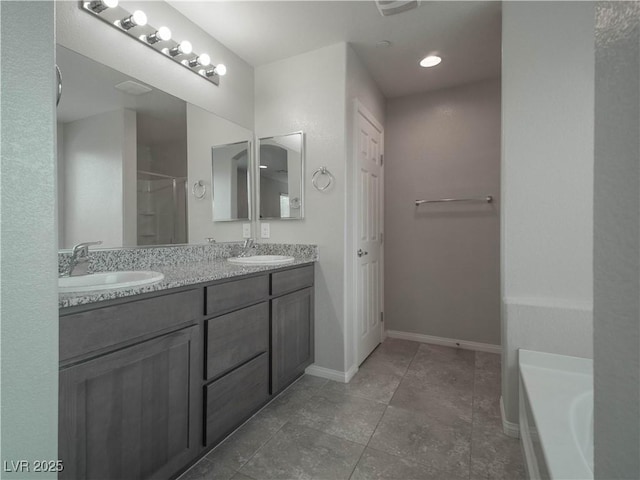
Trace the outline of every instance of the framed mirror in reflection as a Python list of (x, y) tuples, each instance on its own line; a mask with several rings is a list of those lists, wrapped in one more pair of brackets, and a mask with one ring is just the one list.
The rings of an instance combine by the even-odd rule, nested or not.
[(245, 221), (251, 219), (250, 199), (252, 162), (251, 161), (251, 142), (245, 141), (217, 146), (212, 147), (212, 183), (213, 221)]
[(263, 138), (259, 138), (259, 210), (261, 219), (304, 219), (304, 132), (296, 132), (290, 134)]

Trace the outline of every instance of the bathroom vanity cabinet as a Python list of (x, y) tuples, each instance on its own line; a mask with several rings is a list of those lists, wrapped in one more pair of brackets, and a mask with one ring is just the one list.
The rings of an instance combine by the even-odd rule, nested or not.
[(171, 478), (218, 443), (302, 373), (313, 360), (313, 264), (207, 283), (64, 309), (60, 313), (59, 453), (65, 467), (59, 479), (116, 478), (120, 479)]

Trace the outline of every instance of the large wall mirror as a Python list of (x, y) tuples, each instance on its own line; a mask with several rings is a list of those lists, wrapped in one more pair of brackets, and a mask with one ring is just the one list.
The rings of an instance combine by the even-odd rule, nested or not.
[(251, 142), (245, 141), (217, 146), (212, 147), (212, 187), (213, 221), (245, 221), (250, 220), (251, 216), (250, 200), (252, 163), (251, 158)]
[[(223, 163), (216, 163), (216, 174), (211, 172), (211, 152), (222, 152), (213, 146), (252, 138), (252, 132), (235, 124), (64, 47), (58, 45), (56, 53), (63, 80), (63, 93), (57, 109), (58, 203), (59, 248), (67, 249), (80, 242), (101, 240), (103, 248), (204, 242), (206, 237), (214, 237), (219, 241), (234, 240), (240, 236), (235, 230), (213, 222), (210, 190), (236, 192), (235, 203), (229, 196), (229, 206), (225, 219), (250, 219), (249, 187), (251, 167), (250, 148), (245, 145), (246, 155), (235, 152), (236, 177), (217, 178)], [(193, 197), (192, 190), (193, 181), (204, 182), (206, 193), (203, 198)], [(215, 216), (218, 221), (223, 215), (218, 208)]]
[(302, 219), (304, 215), (304, 191), (303, 187), (304, 171), (304, 136), (302, 132), (259, 139), (259, 210), (261, 219)]
[(57, 109), (59, 210), (58, 216), (60, 248), (69, 248), (82, 241), (102, 240), (104, 247), (182, 243), (187, 243), (187, 201), (186, 197), (187, 157), (186, 106), (184, 101), (140, 83), (121, 73), (58, 45), (56, 53), (64, 84), (63, 94)]

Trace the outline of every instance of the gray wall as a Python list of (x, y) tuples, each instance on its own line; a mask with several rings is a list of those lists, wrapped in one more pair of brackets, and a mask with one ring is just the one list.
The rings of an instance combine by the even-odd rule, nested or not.
[[(500, 124), (500, 80), (491, 80), (459, 87), (388, 100), (385, 142), (386, 151), (385, 206), (386, 237), (385, 250), (385, 308), (386, 328), (390, 330), (496, 345), (500, 344), (499, 250)], [(497, 199), (495, 204), (450, 204), (414, 206), (414, 199), (479, 196), (491, 194)]]
[(113, 248), (136, 244), (136, 121), (136, 111), (119, 109), (64, 124), (63, 147), (62, 156), (58, 155), (58, 162), (63, 165), (65, 176), (59, 188), (64, 188), (64, 223), (58, 227), (64, 231), (64, 242), (59, 248), (70, 248), (81, 242), (101, 240), (103, 248)]
[(640, 147), (638, 137), (640, 129), (640, 4), (633, 2), (598, 3), (597, 12), (595, 83), (595, 187), (594, 210), (594, 297), (595, 477), (609, 479), (638, 478), (640, 474), (640, 190)]
[[(2, 72), (0, 113), (2, 120), (0, 130), (1, 161), (0, 166), (0, 298), (0, 350), (2, 355), (1, 370), (0, 418), (2, 425), (0, 436), (1, 461), (57, 459), (57, 433), (58, 349), (56, 223), (55, 149), (54, 2), (1, 1), (0, 6), (0, 67)], [(2, 467), (1, 478), (34, 478), (34, 473), (9, 474)], [(58, 478), (55, 473), (37, 474), (37, 478)]]
[[(316, 268), (315, 291), (315, 319), (316, 365), (339, 371), (344, 371), (344, 253), (344, 210), (346, 150), (345, 141), (345, 112), (346, 44), (337, 44), (255, 68), (255, 133), (257, 138), (286, 134), (301, 130), (305, 132), (305, 219), (300, 221), (265, 220), (270, 226), (271, 242), (314, 243), (319, 245), (320, 259)], [(320, 193), (311, 186), (310, 174), (321, 165), (326, 165), (338, 180), (330, 192)]]
[[(188, 236), (190, 243), (206, 243), (205, 238), (214, 238), (217, 242), (238, 241), (242, 239), (242, 222), (213, 222), (213, 204), (211, 194), (212, 188), (212, 146), (222, 145), (244, 141), (252, 141), (252, 131), (222, 118), (192, 104), (187, 104), (187, 129), (189, 133), (187, 137), (188, 165)], [(206, 193), (203, 199), (196, 199), (191, 192), (192, 186), (201, 179), (206, 186)]]
[(507, 419), (515, 429), (518, 421), (518, 390), (517, 349), (524, 348), (552, 353), (592, 357), (593, 239), (593, 186), (594, 2), (518, 2), (503, 3), (502, 126), (502, 284), (503, 399)]
[[(378, 117), (383, 117), (384, 101), (377, 87), (348, 45), (340, 43), (255, 68), (255, 133), (257, 137), (279, 135), (301, 130), (305, 131), (305, 170), (304, 183), (305, 219), (301, 221), (284, 221), (270, 220), (271, 242), (318, 243), (320, 256), (316, 271), (315, 343), (316, 353), (315, 373), (337, 375), (335, 379), (344, 378), (347, 372), (355, 372), (353, 308), (353, 292), (346, 286), (351, 285), (353, 252), (345, 252), (345, 235), (351, 235), (352, 181), (352, 159), (353, 145), (350, 138), (355, 98), (359, 99)], [(336, 181), (331, 189), (321, 193), (312, 187), (311, 176), (319, 166), (326, 166), (335, 177)]]

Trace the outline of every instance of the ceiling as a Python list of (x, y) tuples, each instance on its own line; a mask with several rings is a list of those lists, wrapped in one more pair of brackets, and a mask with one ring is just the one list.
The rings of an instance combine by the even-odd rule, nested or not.
[[(386, 97), (391, 98), (458, 85), (500, 76), (501, 42), (501, 3), (481, 1), (460, 2), (456, 1), (422, 1), (419, 8), (383, 18), (378, 11), (375, 2), (370, 0), (352, 1), (203, 1), (168, 0), (171, 5), (251, 65), (255, 67), (340, 42), (349, 42)], [(436, 53), (443, 58), (442, 63), (434, 68), (420, 68), (418, 61), (430, 53)], [(392, 43), (387, 49), (375, 45), (383, 39)]]

